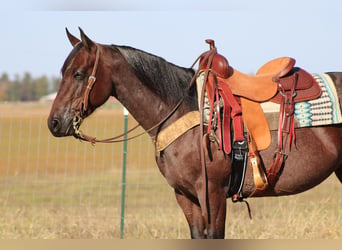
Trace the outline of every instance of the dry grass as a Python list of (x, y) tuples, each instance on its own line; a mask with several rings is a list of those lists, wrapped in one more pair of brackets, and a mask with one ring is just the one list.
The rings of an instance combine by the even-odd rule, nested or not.
[(333, 175), (325, 183), (309, 191), (295, 196), (266, 198), (249, 199), (254, 215), (254, 219), (250, 222), (242, 204), (230, 204), (231, 209), (228, 220), (227, 229), (226, 238), (238, 238), (249, 239), (253, 238), (260, 239), (340, 239), (342, 236), (342, 200), (339, 198), (342, 191), (341, 185)]
[[(49, 107), (41, 104), (0, 104), (0, 191), (0, 239), (25, 239), (29, 238), (60, 239), (72, 238), (113, 239), (120, 237), (121, 153), (123, 144), (111, 145), (97, 145), (93, 147), (85, 143), (81, 143), (73, 139), (56, 139), (51, 136), (46, 127), (46, 119)], [(233, 204), (228, 200), (226, 238), (237, 239), (327, 239), (342, 238), (342, 202), (341, 198), (342, 186), (332, 175), (325, 183), (305, 193), (290, 197), (248, 199), (253, 213), (253, 221), (249, 220), (245, 203)], [(153, 160), (153, 146), (148, 137), (144, 136), (128, 144), (127, 177), (127, 184), (124, 238), (129, 239), (184, 239), (189, 238), (188, 228), (182, 212), (176, 203), (172, 190), (160, 174)], [(101, 110), (82, 127), (85, 131), (102, 137), (114, 135), (122, 130), (121, 111), (115, 107), (108, 107)], [(129, 127), (134, 123), (131, 118)]]

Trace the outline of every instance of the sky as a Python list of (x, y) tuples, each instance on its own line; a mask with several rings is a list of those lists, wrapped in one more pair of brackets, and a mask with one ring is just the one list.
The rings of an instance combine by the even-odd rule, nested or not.
[(296, 59), (297, 65), (311, 72), (342, 71), (342, 0), (288, 0), (284, 1), (268, 0), (176, 0), (169, 1), (151, 0), (95, 0), (12, 0), (2, 2), (0, 9), (0, 75), (5, 72), (12, 76), (28, 72), (36, 77), (44, 75), (58, 77), (64, 61), (72, 48), (65, 34), (66, 26), (75, 36), (79, 36), (78, 26), (82, 28), (91, 39), (102, 44), (112, 44), (132, 46), (162, 57), (168, 61), (183, 67), (190, 67), (196, 57), (209, 48), (204, 41), (208, 38), (214, 39), (219, 52), (225, 56), (233, 67), (246, 73), (255, 73), (261, 65), (276, 57), (283, 56), (290, 56)]

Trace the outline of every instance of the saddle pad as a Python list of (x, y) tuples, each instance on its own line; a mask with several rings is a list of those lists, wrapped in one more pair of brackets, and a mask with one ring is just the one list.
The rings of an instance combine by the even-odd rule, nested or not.
[(303, 102), (299, 102), (295, 104), (295, 116), (298, 122), (298, 126), (301, 127), (319, 126), (342, 123), (341, 108), (339, 100), (336, 89), (334, 83), (328, 74), (321, 73), (323, 74), (313, 74), (313, 76), (320, 86), (322, 90), (322, 94), (319, 98), (309, 101)]
[[(205, 72), (204, 71), (200, 71), (196, 79), (196, 83), (198, 100), (198, 106), (200, 110), (201, 104), (201, 97), (203, 85)], [(209, 120), (210, 112), (210, 106), (209, 99), (206, 91), (205, 93), (203, 103), (203, 107), (204, 119), (203, 121), (205, 125), (207, 125)]]
[[(321, 74), (312, 74), (315, 79), (319, 84), (322, 90), (322, 94), (319, 98), (309, 101), (303, 102), (299, 102), (295, 104), (295, 109), (296, 127), (303, 127), (318, 126), (336, 124), (342, 123), (341, 108), (338, 96), (335, 85), (328, 74), (323, 73)], [(266, 102), (261, 104), (261, 106), (265, 114), (269, 124), (270, 130), (278, 130), (279, 115), (280, 105), (275, 103), (270, 102)]]

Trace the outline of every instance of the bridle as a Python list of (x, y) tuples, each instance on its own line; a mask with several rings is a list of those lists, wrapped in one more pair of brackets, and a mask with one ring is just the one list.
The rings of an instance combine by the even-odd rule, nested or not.
[(73, 126), (75, 133), (75, 137), (79, 139), (88, 141), (91, 137), (87, 136), (80, 131), (79, 128), (83, 119), (84, 116), (85, 118), (86, 113), (88, 110), (89, 100), (89, 96), (92, 89), (96, 81), (96, 73), (98, 66), (100, 55), (100, 48), (96, 43), (96, 52), (95, 61), (91, 74), (88, 78), (88, 83), (82, 99), (82, 100), (78, 106), (77, 110), (75, 113), (73, 120)]
[[(101, 50), (100, 46), (96, 42), (95, 44), (96, 48), (96, 52), (95, 61), (91, 74), (88, 78), (88, 83), (82, 99), (74, 115), (73, 120), (74, 137), (81, 140), (89, 142), (94, 145), (96, 142), (105, 143), (113, 143), (126, 141), (131, 140), (140, 136), (146, 133), (148, 133), (161, 126), (164, 122), (170, 118), (183, 102), (184, 98), (181, 98), (171, 111), (159, 122), (150, 128), (139, 134), (129, 137), (124, 137), (136, 129), (141, 125), (138, 124), (132, 128), (125, 132), (117, 136), (105, 139), (96, 139), (96, 137), (92, 137), (85, 134), (79, 129), (83, 119), (85, 117), (88, 110), (90, 93), (96, 81), (96, 74), (100, 58)], [(195, 78), (195, 74), (189, 87), (190, 88)]]

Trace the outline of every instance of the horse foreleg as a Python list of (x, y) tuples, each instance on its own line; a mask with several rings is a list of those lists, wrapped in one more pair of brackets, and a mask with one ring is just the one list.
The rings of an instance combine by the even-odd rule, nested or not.
[(187, 197), (176, 190), (175, 189), (175, 193), (177, 201), (179, 205), (182, 209), (188, 223), (190, 230), (192, 239), (201, 239), (206, 238), (205, 231), (205, 224), (204, 220), (202, 216), (202, 212), (198, 202), (194, 201), (193, 201)]

